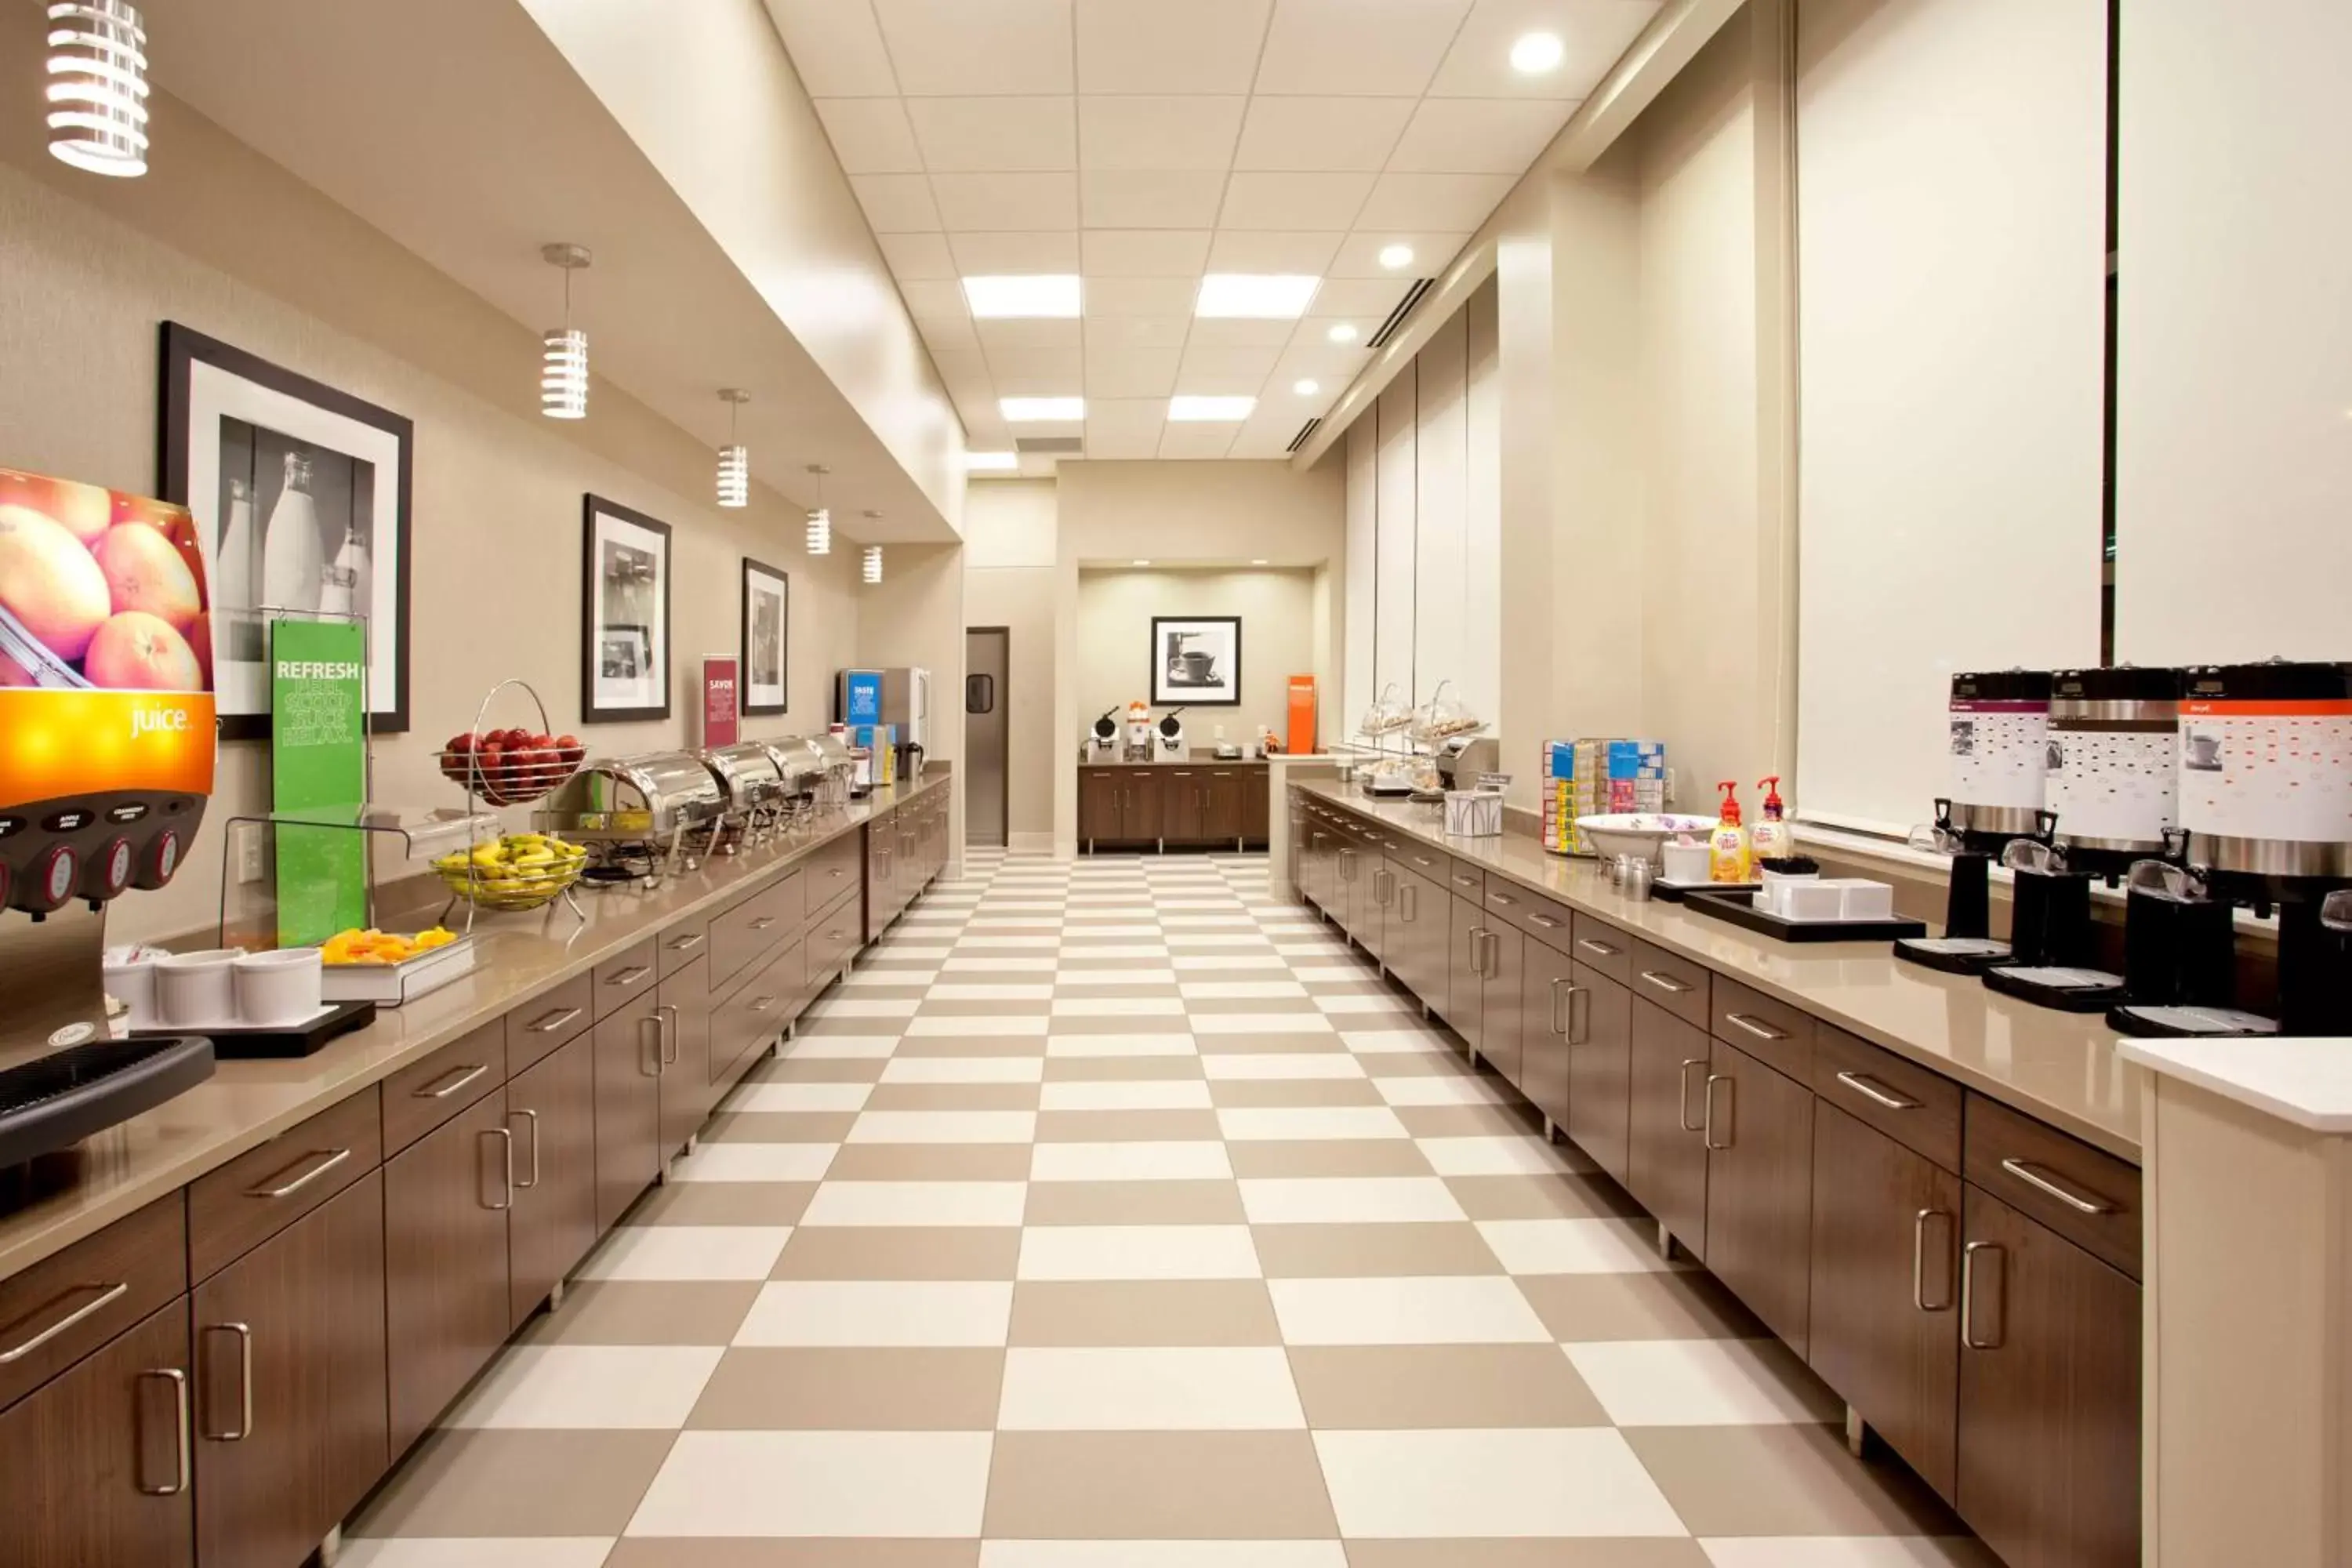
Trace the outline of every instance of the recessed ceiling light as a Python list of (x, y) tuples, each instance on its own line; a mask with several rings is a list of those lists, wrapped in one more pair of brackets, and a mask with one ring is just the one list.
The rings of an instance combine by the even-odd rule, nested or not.
[(1016, 471), (1019, 465), (1018, 454), (1009, 451), (968, 451), (964, 458), (967, 471), (975, 473)]
[(1298, 275), (1210, 274), (1204, 277), (1196, 301), (1196, 315), (1204, 318), (1237, 318), (1294, 320), (1303, 315), (1322, 280), (1316, 276)]
[(1252, 561), (1253, 566), (1265, 566), (1270, 563), (1268, 559), (1265, 558), (1258, 558)]
[(1139, 568), (1149, 568), (1152, 563), (1148, 559), (1137, 558), (1130, 562), (1131, 566)]
[(1523, 36), (1515, 42), (1509, 53), (1510, 63), (1515, 70), (1525, 75), (1542, 75), (1557, 69), (1564, 59), (1564, 44), (1559, 36), (1546, 32), (1534, 32)]
[(1221, 396), (1180, 395), (1171, 398), (1167, 418), (1171, 422), (1238, 422), (1247, 419), (1255, 408), (1256, 398), (1249, 396), (1225, 395)]
[(1085, 399), (1081, 396), (1061, 396), (1057, 397), (1006, 397), (1000, 400), (1001, 412), (1007, 422), (1023, 423), (1053, 422), (1079, 422), (1085, 418)]
[(1317, 395), (1321, 390), (1319, 382), (1311, 378), (1305, 378), (1296, 382), (1292, 389), (1295, 395), (1301, 396), (1311, 396)]
[(967, 277), (961, 282), (972, 315), (977, 319), (1076, 318), (1081, 314), (1082, 289), (1080, 278), (1075, 275), (1010, 275)]
[(1327, 333), (1327, 340), (1335, 343), (1350, 343), (1356, 342), (1360, 335), (1359, 330), (1353, 323), (1340, 322), (1330, 327)]
[(1379, 252), (1378, 258), (1381, 267), (1390, 270), (1398, 270), (1411, 265), (1414, 258), (1414, 252), (1410, 246), (1400, 243), (1387, 246)]

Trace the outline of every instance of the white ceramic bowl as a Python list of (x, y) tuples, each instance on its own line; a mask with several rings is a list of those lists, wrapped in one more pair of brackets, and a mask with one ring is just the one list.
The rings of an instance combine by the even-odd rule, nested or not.
[(156, 1008), (162, 1025), (181, 1029), (216, 1026), (231, 1023), (236, 1016), (232, 975), (234, 963), (242, 955), (236, 950), (221, 949), (167, 955), (155, 963)]
[(1658, 862), (1660, 847), (1667, 840), (1685, 834), (1702, 837), (1715, 826), (1714, 819), (1675, 814), (1605, 814), (1577, 817), (1575, 826), (1604, 862), (1623, 854)]
[(263, 1026), (291, 1024), (311, 1017), (322, 1009), (322, 954), (318, 948), (302, 948), (242, 954), (233, 964), (236, 1015), (244, 1025)]

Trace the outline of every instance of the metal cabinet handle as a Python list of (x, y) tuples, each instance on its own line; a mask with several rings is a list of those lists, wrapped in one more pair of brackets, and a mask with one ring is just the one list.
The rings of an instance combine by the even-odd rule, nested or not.
[(222, 1430), (201, 1427), (197, 1433), (204, 1440), (226, 1443), (242, 1441), (252, 1436), (254, 1410), (253, 1384), (253, 1333), (249, 1324), (238, 1321), (204, 1326), (203, 1334), (227, 1333), (236, 1337), (239, 1360), (239, 1410), (236, 1424)]
[(1401, 885), (1398, 891), (1398, 904), (1402, 921), (1406, 923), (1414, 923), (1417, 920), (1417, 883), (1407, 882)]
[(649, 967), (641, 965), (630, 965), (608, 978), (604, 984), (627, 988), (640, 983), (651, 974), (652, 971)]
[(1531, 914), (1528, 918), (1530, 923), (1539, 926), (1547, 930), (1558, 929), (1562, 922), (1552, 917), (1538, 912)]
[[(1570, 1000), (1570, 1045), (1589, 1044), (1592, 991), (1591, 987), (1578, 986), (1571, 989)], [(1577, 1006), (1578, 998), (1582, 999), (1584, 1005), (1580, 1022)]]
[(1453, 875), (1453, 879), (1456, 885), (1464, 887), (1475, 887), (1480, 885), (1480, 879), (1475, 876), (1457, 874)]
[(1644, 970), (1639, 973), (1642, 979), (1656, 987), (1675, 994), (1688, 994), (1693, 988), (1690, 984), (1670, 975), (1654, 970)]
[(488, 1063), (479, 1064), (466, 1064), (452, 1068), (443, 1079), (432, 1080), (441, 1087), (422, 1087), (413, 1091), (413, 1097), (432, 1100), (446, 1099), (478, 1079), (488, 1070)]
[(1914, 1234), (1913, 1300), (1916, 1309), (1923, 1312), (1938, 1312), (1950, 1310), (1955, 1303), (1948, 1290), (1942, 1301), (1932, 1303), (1927, 1300), (1925, 1278), (1926, 1256), (1926, 1234), (1930, 1220), (1941, 1218), (1948, 1224), (1953, 1222), (1954, 1216), (1948, 1213), (1932, 1208), (1922, 1208), (1915, 1215)]
[[(706, 932), (696, 932), (676, 938), (666, 943), (669, 950), (675, 952), (687, 952), (701, 945), (706, 939)], [(840, 874), (837, 868), (834, 875)]]
[(677, 1006), (665, 1005), (656, 1007), (657, 1044), (661, 1050), (660, 1059), (663, 1066), (676, 1065), (679, 1059), (680, 1009)]
[(11, 1364), (25, 1358), (127, 1294), (131, 1285), (126, 1281), (106, 1286), (92, 1283), (72, 1287), (19, 1322), (26, 1321), (39, 1311), (57, 1305), (79, 1291), (94, 1290), (100, 1292), (97, 1296), (28, 1339), (0, 1353), (0, 1367)]
[(769, 929), (778, 922), (776, 917), (761, 917), (750, 922), (749, 929), (753, 931), (759, 931)]
[(148, 1486), (143, 1480), (135, 1484), (142, 1494), (157, 1497), (179, 1496), (188, 1491), (192, 1479), (192, 1415), (188, 1376), (184, 1370), (177, 1368), (145, 1369), (137, 1375), (140, 1382), (152, 1378), (166, 1380), (173, 1387), (175, 1415), (174, 1430), (175, 1466), (173, 1481), (160, 1487)]
[[(637, 1020), (640, 1051), (640, 1071), (642, 1076), (660, 1078), (668, 1060), (663, 1044), (666, 1032), (657, 1008), (654, 1013)], [(645, 1027), (652, 1025), (654, 1034), (649, 1068), (643, 1047)]]
[(1920, 1102), (1890, 1091), (1867, 1075), (1849, 1070), (1840, 1070), (1835, 1076), (1838, 1081), (1884, 1108), (1898, 1111), (1920, 1109)]
[(1557, 976), (1549, 983), (1549, 990), (1548, 1015), (1548, 1029), (1555, 1037), (1565, 1038), (1568, 1032), (1567, 1025), (1561, 1019), (1559, 1005), (1561, 987), (1568, 983), (1568, 976)]
[(543, 1016), (528, 1026), (530, 1032), (544, 1034), (553, 1032), (581, 1016), (583, 1009), (577, 1005), (554, 1011)]
[(1687, 1132), (1705, 1132), (1704, 1121), (1694, 1122), (1688, 1116), (1688, 1093), (1690, 1071), (1695, 1067), (1703, 1072), (1709, 1065), (1706, 1058), (1683, 1059), (1679, 1066), (1677, 1121), (1680, 1129)]
[(1970, 1242), (1963, 1247), (1959, 1309), (1961, 1342), (1964, 1348), (1978, 1351), (1999, 1350), (2005, 1344), (2005, 1322), (2000, 1338), (1979, 1340), (1975, 1331), (1976, 1264), (1979, 1254), (1990, 1253), (2000, 1256), (2004, 1259), (2003, 1282), (2005, 1287), (2005, 1247), (1999, 1244), (1985, 1242)]
[(1770, 1041), (1782, 1041), (1790, 1037), (1788, 1034), (1743, 1013), (1728, 1012), (1724, 1016), (1728, 1022), (1757, 1037)]
[(1493, 892), (1489, 892), (1486, 896), (1489, 902), (1503, 907), (1510, 907), (1516, 904), (1517, 900), (1509, 895)]
[(535, 1188), (539, 1184), (541, 1176), (541, 1144), (540, 1114), (535, 1110), (520, 1108), (512, 1110), (511, 1117), (522, 1119), (529, 1123), (531, 1134), (528, 1166), (529, 1177), (515, 1184), (519, 1191)]
[(1588, 938), (1578, 938), (1578, 946), (1605, 958), (1613, 958), (1621, 955), (1623, 950), (1603, 942)]
[(289, 1196), (313, 1183), (350, 1159), (353, 1151), (347, 1148), (307, 1153), (302, 1159), (318, 1159), (320, 1163), (291, 1181), (276, 1186), (257, 1187), (247, 1192), (247, 1196), (273, 1199)]
[(2044, 1175), (2032, 1163), (2014, 1158), (2004, 1158), (2000, 1164), (2003, 1171), (2047, 1195), (2059, 1201), (2076, 1212), (2087, 1215), (2100, 1215), (2115, 1213), (2115, 1205), (2105, 1200), (2083, 1196)]
[(501, 1212), (512, 1208), (516, 1185), (513, 1166), (513, 1134), (509, 1128), (486, 1129), (479, 1134), (480, 1138), (499, 1140), (502, 1146), (502, 1179), (501, 1200), (495, 1203), (484, 1202), (483, 1206), (494, 1212)]
[(747, 1011), (753, 1014), (764, 1014), (772, 1009), (778, 998), (772, 994), (760, 996), (748, 1005)]
[[(1736, 1140), (1736, 1130), (1732, 1126), (1732, 1117), (1736, 1112), (1736, 1080), (1726, 1075), (1710, 1074), (1706, 1081), (1703, 1121), (1701, 1130), (1705, 1145), (1708, 1150), (1724, 1151), (1732, 1148)], [(1724, 1085), (1729, 1092), (1725, 1121), (1727, 1131), (1726, 1140), (1720, 1143), (1716, 1141), (1716, 1086)]]

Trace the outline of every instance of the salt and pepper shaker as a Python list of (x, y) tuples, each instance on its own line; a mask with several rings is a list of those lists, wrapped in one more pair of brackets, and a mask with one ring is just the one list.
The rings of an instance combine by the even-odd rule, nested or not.
[(1653, 895), (1653, 867), (1647, 858), (1627, 857), (1623, 890), (1628, 897), (1636, 901), (1649, 901)]

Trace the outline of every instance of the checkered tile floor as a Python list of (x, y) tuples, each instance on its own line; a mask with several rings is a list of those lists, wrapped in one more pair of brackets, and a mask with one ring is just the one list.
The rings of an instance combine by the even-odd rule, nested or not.
[(414, 1455), (355, 1525), (343, 1562), (388, 1568), (1985, 1568), (1993, 1561), (1906, 1472), (1845, 1456), (1830, 1394), (1704, 1274), (1664, 1266), (1624, 1194), (1541, 1135), (1539, 1121), (1310, 913), (1269, 900), (1264, 857), (1051, 859), (983, 853), (911, 911), (722, 1107), (704, 1142), (588, 1261), (562, 1310), (538, 1320)]

